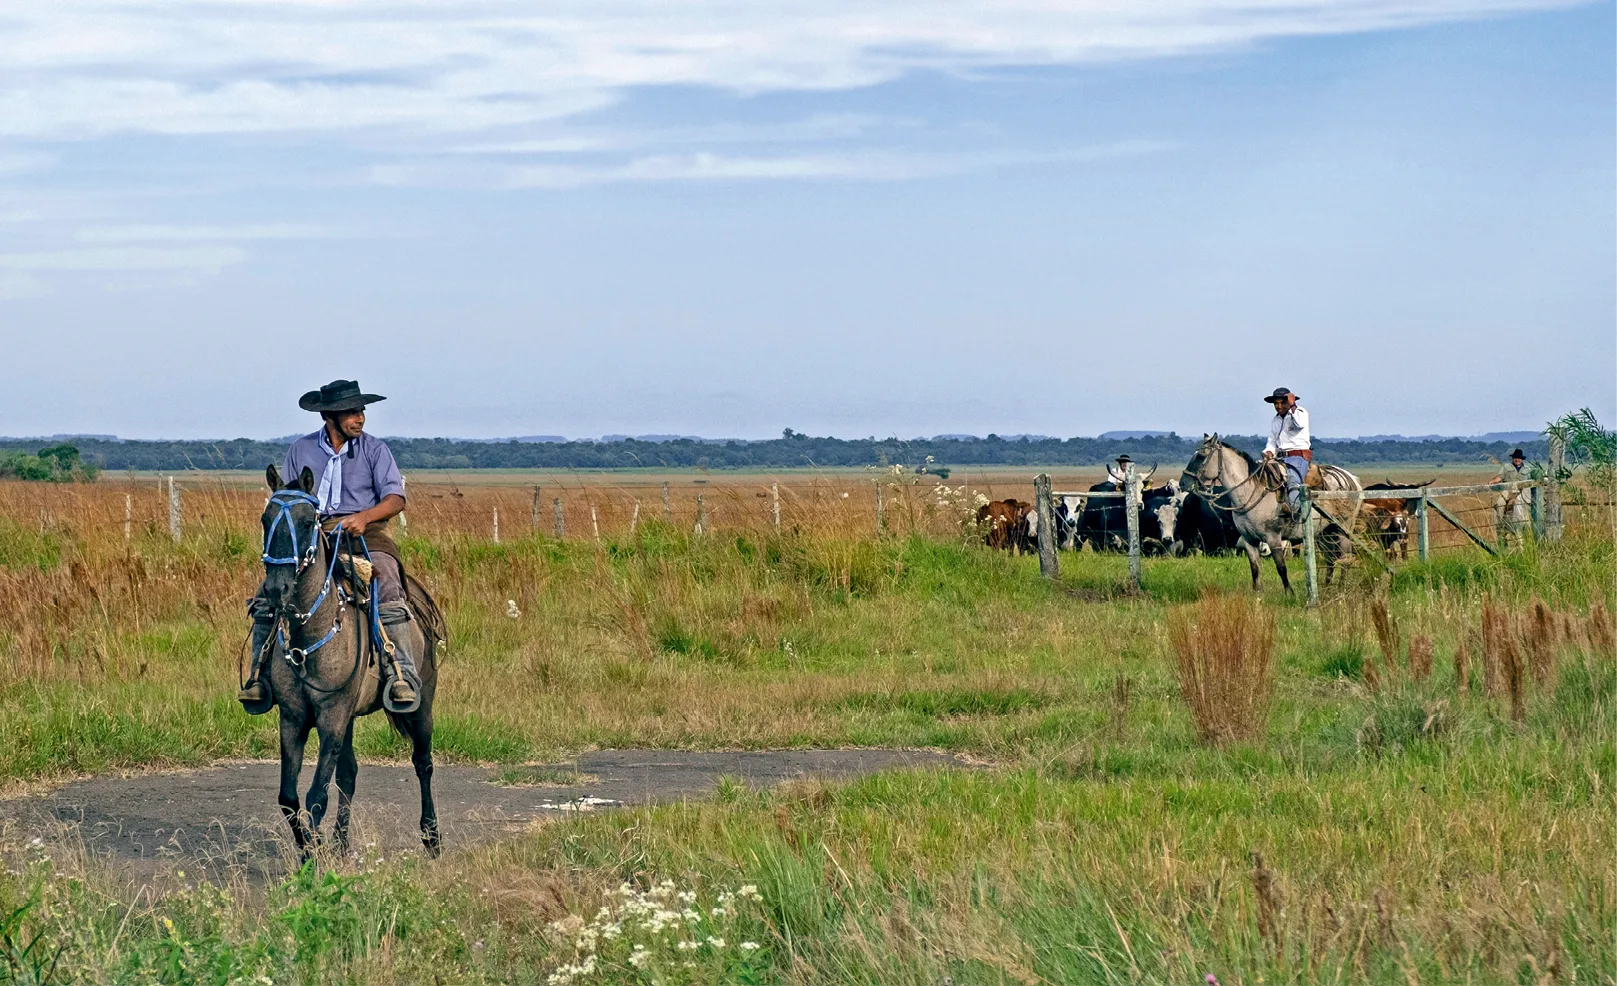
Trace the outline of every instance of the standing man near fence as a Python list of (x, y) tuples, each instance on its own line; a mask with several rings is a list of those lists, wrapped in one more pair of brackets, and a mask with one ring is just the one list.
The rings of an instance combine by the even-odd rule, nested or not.
[(1263, 400), (1274, 406), (1275, 415), (1270, 424), (1269, 435), (1264, 452), (1266, 462), (1279, 458), (1284, 469), (1285, 496), (1281, 503), (1282, 515), (1291, 520), (1297, 519), (1301, 493), (1312, 458), (1311, 441), (1308, 412), (1299, 405), (1297, 395), (1281, 386)]
[[(379, 614), (384, 628), (410, 620), (397, 547), (387, 532), (387, 523), (405, 509), (405, 487), (395, 459), (385, 442), (364, 432), (366, 406), (386, 399), (379, 395), (363, 393), (355, 380), (336, 380), (299, 399), (301, 409), (321, 413), (322, 428), (291, 443), (279, 474), (291, 480), (307, 467), (315, 477), (321, 527), (329, 533), (340, 529), (355, 537), (363, 536), (374, 567)], [(260, 594), (248, 603), (253, 622), (252, 655), (247, 681), (238, 694), (238, 700), (251, 715), (266, 712), (274, 703), (266, 676), (261, 674), (263, 661), (267, 658), (274, 615), (271, 605)], [(396, 647), (396, 666), (385, 669), (388, 707), (395, 711), (411, 712), (419, 703), (419, 680), (413, 655), (407, 652), (408, 633), (389, 633)]]
[[(1510, 538), (1514, 538), (1519, 545), (1522, 539), (1522, 532), (1530, 523), (1529, 505), (1522, 489), (1500, 492), (1494, 503), (1496, 537), (1501, 547), (1506, 547)], [(1510, 454), (1509, 463), (1501, 467), (1501, 473), (1493, 479), (1494, 484), (1527, 481), (1533, 478), (1522, 448), (1515, 448)]]

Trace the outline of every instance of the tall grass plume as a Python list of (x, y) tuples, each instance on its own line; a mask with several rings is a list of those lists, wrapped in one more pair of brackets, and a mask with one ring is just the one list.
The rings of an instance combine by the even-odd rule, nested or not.
[(1180, 687), (1203, 742), (1217, 744), (1261, 737), (1266, 728), (1272, 693), (1272, 663), (1275, 635), (1275, 618), (1257, 601), (1239, 597), (1214, 595), (1170, 612), (1167, 632), (1175, 656)]

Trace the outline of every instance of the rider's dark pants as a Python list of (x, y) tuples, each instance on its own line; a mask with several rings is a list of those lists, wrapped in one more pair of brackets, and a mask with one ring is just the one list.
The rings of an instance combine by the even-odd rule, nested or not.
[(374, 552), (371, 557), (379, 592), (378, 602), (383, 603), (403, 601), (406, 599), (399, 562), (391, 555), (380, 552)]

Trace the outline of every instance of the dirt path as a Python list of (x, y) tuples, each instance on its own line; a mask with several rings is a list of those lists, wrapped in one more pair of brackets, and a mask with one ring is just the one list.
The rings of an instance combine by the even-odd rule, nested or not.
[[(961, 765), (954, 758), (939, 753), (880, 750), (819, 750), (736, 752), (628, 750), (585, 753), (574, 764), (510, 771), (541, 782), (532, 786), (495, 783), (501, 772), (490, 768), (450, 765), (435, 768), (434, 791), (446, 848), (460, 847), (519, 831), (537, 820), (614, 807), (702, 797), (711, 794), (720, 776), (734, 777), (754, 788), (806, 777), (847, 778), (880, 770)], [(286, 828), (275, 802), (279, 767), (274, 761), (260, 761), (185, 772), (77, 781), (44, 795), (0, 800), (0, 821), (14, 838), (77, 839), (92, 854), (145, 863), (180, 858), (259, 867), (280, 859), (287, 845)], [(355, 801), (353, 833), (355, 846), (373, 843), (386, 852), (417, 847), (418, 787), (410, 766), (361, 764)], [(312, 771), (312, 756), (300, 781), (300, 796), (306, 791)], [(335, 816), (336, 793), (334, 787), (326, 830)]]

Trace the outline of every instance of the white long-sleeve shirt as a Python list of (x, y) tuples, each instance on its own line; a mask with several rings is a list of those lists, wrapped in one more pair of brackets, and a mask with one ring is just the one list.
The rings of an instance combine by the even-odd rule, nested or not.
[(1302, 406), (1297, 406), (1284, 415), (1276, 414), (1271, 422), (1269, 439), (1265, 447), (1266, 452), (1282, 455), (1287, 451), (1311, 449), (1311, 438), (1307, 411)]

